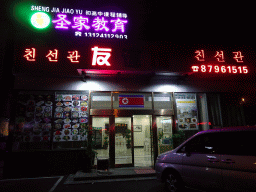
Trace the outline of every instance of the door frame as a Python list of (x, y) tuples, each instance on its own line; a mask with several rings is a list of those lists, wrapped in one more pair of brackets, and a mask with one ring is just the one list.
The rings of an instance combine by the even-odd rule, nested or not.
[[(153, 147), (151, 144), (151, 156), (155, 156), (152, 158), (156, 159), (155, 154), (154, 152), (157, 151), (153, 149), (153, 153), (152, 154), (152, 149), (154, 146), (154, 141), (158, 139), (154, 139), (154, 134), (153, 125), (154, 121), (153, 116), (153, 110), (127, 110), (121, 109), (123, 110), (115, 109), (112, 110), (108, 109), (104, 110), (94, 109), (90, 109), (89, 123), (89, 127), (93, 128), (92, 127), (92, 118), (95, 117), (109, 117), (109, 154), (110, 166), (111, 168), (120, 167), (134, 167), (134, 142), (133, 121), (133, 115), (151, 115), (152, 119), (152, 124), (151, 129), (153, 133)], [(131, 137), (132, 157), (132, 164), (115, 164), (115, 118), (118, 117), (131, 117)]]

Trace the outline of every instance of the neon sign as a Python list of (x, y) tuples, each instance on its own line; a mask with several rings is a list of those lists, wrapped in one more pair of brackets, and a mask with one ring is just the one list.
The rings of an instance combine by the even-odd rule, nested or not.
[(67, 15), (63, 14), (58, 14), (57, 17), (58, 15), (58, 19), (56, 20), (51, 21), (54, 23), (56, 23), (55, 28), (58, 29), (68, 29), (68, 25), (72, 24), (71, 23), (70, 21), (66, 20)]
[(195, 54), (196, 53), (198, 54), (194, 57), (199, 61), (205, 61), (204, 56), (204, 50), (196, 50)]
[(89, 18), (80, 16), (80, 17), (75, 16), (73, 17), (73, 21), (74, 25), (71, 25), (72, 22), (68, 19), (66, 14), (57, 14), (57, 16), (56, 20), (51, 21), (55, 24), (55, 28), (58, 29), (69, 29), (70, 24), (72, 28), (77, 28), (81, 31), (82, 30), (86, 31), (92, 28), (96, 31), (103, 31), (108, 32), (110, 27), (110, 24), (107, 23), (114, 23), (114, 25), (112, 25), (112, 32), (120, 32), (124, 33), (125, 31), (125, 24), (129, 21), (125, 20), (120, 20), (122, 19), (118, 18), (115, 20), (108, 20), (104, 17), (97, 17), (94, 19), (92, 21), (91, 28), (89, 25), (91, 21), (90, 22)]
[[(109, 62), (108, 61), (109, 57), (110, 59), (111, 54), (109, 52), (113, 51), (111, 49), (103, 48), (102, 48), (95, 47), (90, 50), (94, 51), (93, 55), (92, 66), (95, 66), (97, 64), (101, 66), (102, 65), (111, 66)], [(103, 55), (103, 56), (99, 56), (99, 55)], [(106, 57), (103, 57), (104, 55)]]
[(35, 61), (36, 53), (36, 49), (34, 48), (28, 48), (30, 49), (26, 49), (25, 52), (26, 54), (22, 57), (24, 57), (28, 60), (26, 61)]
[(46, 56), (50, 62), (58, 62), (58, 50), (56, 49), (54, 49), (54, 53), (52, 50), (49, 50), (49, 54), (47, 55)]
[(247, 74), (249, 71), (247, 66), (238, 66), (232, 65), (227, 66), (213, 65), (201, 65), (197, 66), (192, 66), (193, 73), (194, 72), (211, 73), (223, 73), (242, 74)]
[[(216, 51), (214, 56), (211, 58), (215, 58), (215, 62), (216, 61), (219, 63), (223, 63), (222, 65), (214, 64), (210, 64), (194, 65), (191, 67), (193, 72), (211, 73), (222, 74), (247, 74), (249, 71), (247, 66), (227, 65), (223, 65), (226, 61), (224, 55), (224, 51), (220, 50), (221, 51)], [(196, 50), (194, 53), (196, 54), (195, 57), (197, 61), (201, 62), (205, 62), (205, 52), (204, 50)], [(233, 54), (233, 60), (237, 62), (237, 63), (241, 63), (245, 62), (243, 60), (244, 56), (242, 55), (241, 51), (236, 51), (238, 52), (232, 52)]]
[[(103, 66), (103, 65), (107, 66), (111, 66), (111, 65), (108, 60), (111, 56), (112, 49), (110, 48), (100, 48), (96, 46), (90, 49), (93, 51), (92, 64), (90, 65), (94, 66), (98, 65), (99, 66)], [(70, 62), (75, 64), (80, 62), (80, 58), (84, 56), (81, 56), (79, 51), (75, 50), (72, 51), (67, 51), (67, 57), (66, 57)], [(31, 62), (35, 62), (36, 60), (36, 48), (29, 48), (25, 49), (23, 57), (28, 61)], [(55, 50), (48, 50), (47, 54), (45, 54), (45, 56), (48, 60), (50, 62), (58, 62), (59, 58), (59, 53), (58, 49), (53, 49)]]
[(69, 58), (71, 62), (74, 63), (79, 63), (78, 57), (79, 59), (80, 55), (79, 55), (77, 50), (73, 51), (68, 51), (69, 55), (68, 57), (67, 55), (68, 60)]
[[(40, 23), (37, 25), (42, 25), (47, 23), (47, 27), (51, 23), (56, 30), (69, 30), (73, 32), (76, 37), (86, 37), (118, 39), (129, 39), (126, 33), (127, 27), (128, 22), (126, 13), (109, 12), (95, 11), (84, 10), (78, 9), (70, 9), (64, 8), (62, 9), (54, 7), (52, 9), (48, 7), (40, 6), (31, 6), (31, 11), (41, 11), (34, 14), (40, 15), (40, 21), (37, 17), (37, 21)], [(52, 19), (50, 19), (48, 15), (43, 12), (48, 12), (52, 13)], [(42, 14), (48, 17), (47, 21), (44, 21)]]
[(35, 27), (39, 29), (43, 29), (49, 26), (50, 22), (50, 18), (46, 13), (40, 12), (36, 12), (38, 13), (34, 13), (31, 18), (31, 24)]

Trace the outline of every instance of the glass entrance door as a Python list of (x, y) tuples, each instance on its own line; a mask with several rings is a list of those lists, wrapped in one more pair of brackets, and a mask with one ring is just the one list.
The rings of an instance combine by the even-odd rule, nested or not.
[[(97, 158), (109, 158), (109, 117), (92, 117), (92, 145), (93, 149), (97, 152)], [(97, 165), (97, 160), (95, 157), (95, 165)]]
[(132, 121), (131, 117), (116, 117), (115, 120), (115, 164), (118, 165), (133, 165), (132, 146), (133, 146), (132, 141)]
[(115, 164), (129, 165), (128, 164), (138, 167), (149, 167), (153, 165), (152, 146), (152, 133), (151, 129), (152, 125), (152, 115), (134, 115), (131, 117), (116, 117), (115, 120)]
[[(93, 149), (97, 152), (97, 158), (109, 158), (112, 166), (128, 166), (145, 167), (149, 167), (153, 165), (152, 146), (152, 115), (134, 115), (130, 117), (108, 117), (92, 116), (92, 145)], [(97, 165), (97, 160), (95, 157), (95, 165)]]
[(133, 115), (133, 128), (134, 148), (134, 166), (137, 167), (149, 167), (153, 166), (152, 145), (152, 116), (150, 115)]

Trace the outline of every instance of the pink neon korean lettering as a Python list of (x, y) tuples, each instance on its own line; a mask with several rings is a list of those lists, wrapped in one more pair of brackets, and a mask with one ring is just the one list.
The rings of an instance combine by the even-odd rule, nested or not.
[(60, 19), (51, 21), (54, 23), (56, 23), (56, 24), (55, 28), (64, 29), (68, 29), (68, 25), (72, 24), (71, 23), (70, 21), (66, 20), (67, 15), (63, 14), (57, 14), (57, 17)]
[(109, 21), (105, 21), (103, 16), (101, 19), (98, 17), (94, 19), (93, 22), (93, 23), (92, 27), (94, 27), (96, 31), (101, 31), (102, 30), (109, 31), (109, 29), (110, 28), (106, 27), (106, 23)]
[(112, 31), (112, 32), (116, 32), (118, 29), (122, 31), (120, 32), (124, 32), (124, 24), (127, 23), (127, 20), (122, 20), (118, 18), (117, 20), (111, 20), (111, 22), (114, 22), (115, 26), (115, 27)]
[(238, 62), (243, 62), (243, 59), (244, 55), (243, 57), (241, 51), (237, 51), (239, 52), (234, 52), (232, 53), (236, 56), (232, 57)]
[(49, 52), (46, 56), (50, 62), (57, 62), (58, 60), (58, 50), (56, 49), (53, 50), (55, 51), (49, 50)]
[(88, 18), (85, 18), (81, 16), (79, 17), (75, 17), (73, 18), (74, 24), (72, 27), (73, 28), (77, 28), (78, 30), (82, 30), (84, 28), (88, 30), (89, 28), (90, 30), (90, 26), (86, 25), (88, 22)]
[(28, 48), (30, 49), (26, 49), (25, 52), (26, 54), (22, 57), (24, 57), (28, 60), (26, 61), (35, 61), (36, 51), (36, 49), (34, 48)]
[(219, 62), (225, 62), (224, 57), (224, 52), (222, 51), (216, 51), (216, 55), (214, 56), (218, 61)]

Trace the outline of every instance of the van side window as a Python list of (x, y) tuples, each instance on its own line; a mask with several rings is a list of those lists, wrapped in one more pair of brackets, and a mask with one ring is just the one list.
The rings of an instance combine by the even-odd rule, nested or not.
[(221, 133), (221, 139), (220, 137), (221, 145), (219, 152), (221, 154), (235, 155), (246, 156), (256, 156), (256, 151), (254, 147), (255, 146), (256, 132), (256, 131), (245, 131), (239, 132), (231, 132)]
[(184, 145), (178, 152), (183, 153), (187, 150), (189, 150), (190, 153), (211, 154), (216, 153), (217, 147), (218, 149), (216, 140), (218, 140), (216, 132), (211, 134), (205, 134), (199, 135), (194, 138)]

